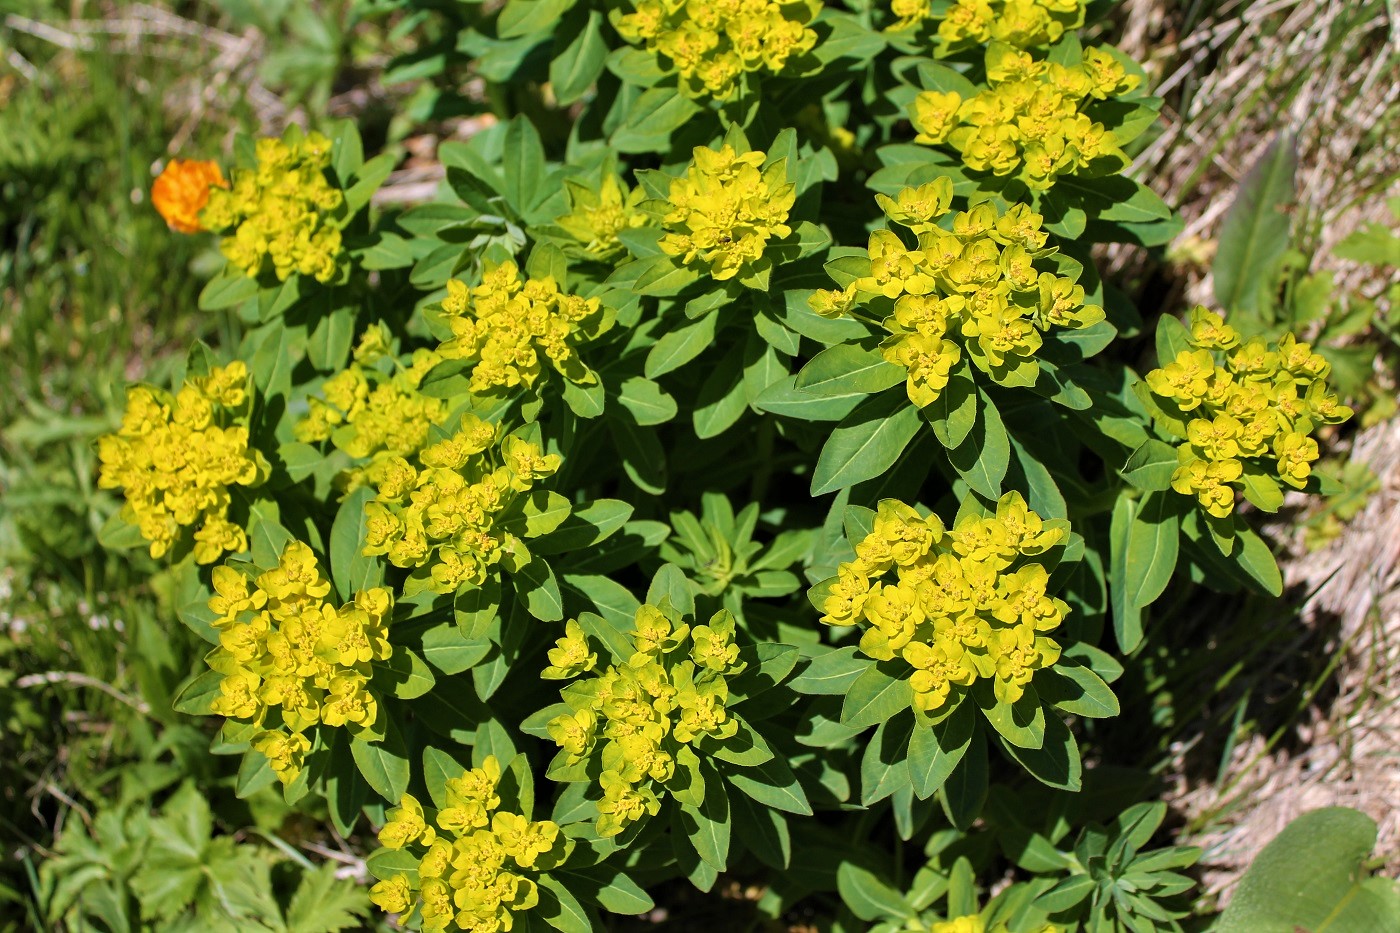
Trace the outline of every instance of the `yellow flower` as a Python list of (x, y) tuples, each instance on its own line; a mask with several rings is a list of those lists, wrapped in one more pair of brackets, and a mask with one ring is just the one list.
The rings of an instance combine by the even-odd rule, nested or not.
[(205, 228), (200, 221), (200, 213), (208, 202), (211, 188), (227, 188), (228, 184), (216, 162), (207, 161), (171, 159), (152, 185), (151, 202), (172, 230), (188, 234), (203, 232)]
[(556, 647), (548, 651), (549, 666), (540, 674), (543, 679), (566, 679), (575, 677), (594, 668), (597, 662), (597, 653), (590, 651), (586, 635), (576, 620), (569, 620), (566, 624), (565, 635), (556, 641)]
[(608, 329), (612, 322), (612, 313), (603, 308), (598, 297), (586, 299), (562, 292), (552, 277), (539, 280), (523, 278), (516, 263), (508, 261), (488, 269), (480, 286), (470, 288), (456, 279), (448, 282), (448, 295), (439, 306), (454, 336), (440, 344), (436, 352), (444, 359), (465, 361), (471, 364), (470, 390), (476, 394), (488, 394), (502, 389), (533, 388), (547, 364), (570, 382), (592, 385), (597, 377), (578, 357), (578, 349)]
[(384, 912), (392, 914), (406, 914), (412, 905), (413, 891), (406, 875), (398, 874), (389, 879), (379, 881), (370, 888), (370, 900)]
[(281, 784), (289, 784), (300, 774), (305, 753), (310, 750), (311, 743), (304, 735), (295, 732), (263, 731), (252, 738), (251, 747), (265, 755)]
[(990, 680), (1004, 702), (1014, 702), (1037, 669), (1053, 664), (1059, 649), (1042, 634), (1058, 628), (1070, 607), (1047, 594), (1049, 571), (1034, 559), (1065, 538), (1063, 523), (1048, 523), (1028, 508), (1020, 494), (1010, 493), (1000, 499), (995, 517), (966, 514), (950, 531), (935, 517), (923, 518), (911, 507), (896, 500), (881, 500), (871, 532), (854, 544), (858, 563), (842, 565), (837, 577), (824, 583), (824, 622), (861, 625), (860, 652), (880, 661), (902, 660), (910, 665), (911, 706), (927, 714), (943, 708), (980, 679)]
[(239, 363), (213, 370), (203, 379), (190, 379), (176, 396), (142, 385), (127, 389), (127, 411), (118, 432), (99, 439), (100, 487), (123, 489), (127, 500), (121, 516), (140, 529), (153, 557), (162, 557), (180, 540), (185, 529), (194, 529), (190, 538), (197, 563), (214, 563), (226, 551), (246, 550), (247, 542), (243, 530), (229, 521), (230, 486), (253, 486), (265, 477), (265, 461), (248, 447), (247, 410), (234, 411), (245, 402), (246, 367)]
[(780, 3), (773, 0), (751, 0), (705, 5), (681, 3), (670, 0), (633, 0), (633, 12), (620, 16), (615, 25), (623, 39), (665, 57), (678, 75), (680, 91), (690, 97), (728, 99), (738, 92), (740, 79), (747, 73), (781, 73), (791, 60), (812, 50), (818, 35), (807, 26), (822, 8), (817, 0)]
[(570, 197), (570, 213), (559, 218), (555, 223), (582, 245), (584, 253), (591, 259), (602, 261), (615, 258), (626, 250), (618, 236), (621, 232), (646, 224), (646, 214), (638, 208), (646, 193), (640, 188), (628, 189), (612, 174), (608, 172), (604, 177), (597, 190), (572, 180), (565, 181)]
[(421, 840), (426, 845), (431, 845), (435, 837), (435, 831), (425, 822), (423, 806), (411, 795), (405, 794), (401, 797), (399, 806), (389, 810), (386, 822), (379, 832), (377, 837), (380, 845), (387, 848), (398, 849)]
[(759, 274), (771, 267), (773, 261), (763, 253), (770, 240), (783, 238), (792, 232), (786, 221), (795, 201), (795, 185), (787, 181), (786, 159), (768, 163), (763, 152), (738, 153), (726, 144), (719, 150), (695, 147), (692, 165), (685, 174), (671, 182), (669, 193), (670, 212), (662, 218), (666, 232), (659, 244), (662, 251), (686, 265), (694, 265), (717, 281)]
[(345, 260), (337, 221), (344, 200), (342, 192), (331, 185), (325, 173), (330, 164), (330, 140), (315, 132), (298, 139), (299, 131), (290, 131), (284, 139), (261, 138), (257, 144), (258, 167), (233, 171), (231, 187), (211, 189), (200, 218), (205, 229), (230, 233), (221, 241), (221, 250), (229, 262), (253, 278), (269, 271), (283, 281), (298, 273), (325, 283), (337, 277)]

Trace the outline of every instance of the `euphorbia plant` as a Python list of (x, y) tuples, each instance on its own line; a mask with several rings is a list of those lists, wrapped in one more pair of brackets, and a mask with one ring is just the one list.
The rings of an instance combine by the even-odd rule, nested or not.
[[(223, 369), (198, 347), (177, 392), (135, 387), (123, 431), (103, 444), (104, 484), (127, 491), (129, 510), (106, 531), (114, 546), (141, 538), (176, 562), (182, 619), (216, 646), (178, 704), (187, 713), (224, 716), (217, 750), (244, 755), (240, 795), (281, 780), (288, 802), (319, 797), (340, 834), (378, 827), (376, 902), (420, 928), (492, 931), (541, 921), (571, 932), (601, 925), (598, 911), (642, 912), (659, 884), (680, 877), (707, 891), (730, 869), (764, 879), (771, 913), (815, 891), (839, 891), (857, 917), (1037, 931), (1081, 922), (1174, 928), (1186, 852), (1138, 855), (1161, 821), (1134, 808), (1113, 823), (1053, 826), (1045, 843), (1065, 877), (1021, 883), (979, 908), (969, 858), (947, 857), (1026, 774), (1070, 796), (1085, 784), (1085, 752), (1103, 755), (1086, 720), (1118, 715), (1119, 659), (1153, 634), (1144, 614), (1183, 563), (1203, 583), (1279, 591), (1277, 567), (1237, 500), (1277, 509), (1283, 488), (1317, 490), (1315, 430), (1348, 414), (1326, 388), (1326, 366), (1295, 340), (1241, 342), (1209, 311), (1158, 324), (1156, 369), (1138, 376), (1140, 314), (1095, 271), (1093, 243), (1165, 243), (1179, 224), (1158, 196), (1124, 174), (1134, 140), (1156, 117), (1139, 68), (1112, 49), (1081, 46), (1078, 2), (851, 5), (512, 0), (489, 12), (471, 3), (437, 15), (482, 74), (499, 88), (549, 79), (529, 108), (439, 152), (447, 177), (434, 201), (405, 211), (367, 209), (393, 158), (365, 161), (353, 127), (242, 146), (227, 190), (207, 171), (203, 212), (182, 200), (177, 227), (219, 230), (229, 264), (203, 292), (204, 307), (236, 312), (246, 332)], [(895, 837), (924, 845), (923, 889), (867, 884), (869, 856)]]

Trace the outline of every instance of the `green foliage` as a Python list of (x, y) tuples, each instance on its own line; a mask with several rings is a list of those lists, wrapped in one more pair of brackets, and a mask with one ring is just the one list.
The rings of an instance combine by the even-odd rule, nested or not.
[(41, 866), (39, 894), (49, 923), (61, 923), (72, 929), (135, 929), (268, 930), (280, 933), (328, 933), (360, 926), (370, 907), (367, 895), (351, 881), (338, 879), (331, 863), (314, 869), (304, 860), (287, 860), (269, 849), (237, 844), (231, 835), (214, 835), (213, 815), (199, 787), (185, 782), (153, 813), (145, 803), (102, 809), (90, 828), (81, 825), (65, 833), (54, 857)]
[(1392, 879), (1372, 875), (1368, 860), (1376, 841), (1376, 825), (1370, 818), (1352, 809), (1333, 807), (1308, 812), (1293, 821), (1261, 851), (1242, 880), (1217, 927), (1223, 933), (1246, 930), (1267, 933), (1305, 929), (1319, 933), (1388, 929), (1400, 922), (1400, 886)]

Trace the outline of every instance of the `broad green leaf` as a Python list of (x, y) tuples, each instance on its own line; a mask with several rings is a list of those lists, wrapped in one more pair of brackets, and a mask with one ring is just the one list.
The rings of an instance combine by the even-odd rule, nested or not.
[(904, 383), (906, 376), (905, 370), (886, 361), (877, 351), (865, 350), (851, 344), (840, 344), (822, 351), (797, 373), (795, 385), (798, 390), (820, 398), (842, 397), (853, 394), (871, 394)]
[(545, 622), (559, 621), (564, 618), (562, 596), (552, 568), (542, 557), (536, 557), (511, 576), (515, 584), (517, 596), (523, 597), (526, 608), (532, 617)]
[(651, 379), (672, 371), (688, 363), (713, 344), (719, 318), (719, 314), (709, 314), (665, 333), (649, 351), (644, 367), (646, 378)]
[(1274, 291), (1277, 287), (1281, 261), (1288, 247), (1292, 224), (1289, 208), (1296, 196), (1297, 147), (1292, 136), (1284, 131), (1270, 145), (1242, 180), (1235, 198), (1221, 225), (1212, 271), (1216, 301), (1223, 310), (1267, 324), (1273, 321)]
[(907, 753), (909, 773), (914, 794), (921, 800), (930, 798), (941, 788), (966, 753), (973, 740), (976, 730), (976, 713), (971, 702), (962, 702), (948, 717), (932, 727), (917, 722), (911, 735)]
[(347, 601), (353, 599), (356, 593), (381, 585), (384, 579), (384, 563), (377, 557), (368, 557), (363, 554), (367, 533), (366, 504), (375, 498), (375, 490), (369, 487), (362, 487), (345, 498), (337, 512), (331, 531), (330, 544), (331, 575), (341, 599)]
[(652, 380), (641, 377), (633, 377), (623, 382), (619, 388), (618, 401), (631, 412), (637, 424), (641, 426), (647, 426), (665, 423), (676, 416), (678, 409), (675, 399)]
[(1400, 884), (1389, 878), (1371, 874), (1370, 859), (1377, 837), (1376, 823), (1360, 812), (1342, 807), (1331, 807), (1310, 811), (1295, 819), (1266, 846), (1246, 872), (1216, 928), (1219, 933), (1370, 933), (1400, 929)]
[(398, 727), (390, 717), (385, 738), (382, 742), (372, 743), (358, 737), (353, 737), (350, 744), (353, 758), (360, 772), (373, 790), (390, 803), (397, 805), (408, 784), (410, 777), (410, 763)]
[[(549, 67), (550, 82), (559, 105), (569, 105), (581, 98), (602, 73), (606, 63), (609, 50), (602, 30), (603, 16), (598, 10), (589, 10), (582, 29), (562, 31), (555, 36), (556, 50)], [(558, 47), (567, 40), (566, 46)]]
[(707, 781), (707, 789), (703, 801), (699, 807), (684, 805), (680, 806), (681, 824), (688, 838), (700, 857), (719, 871), (726, 870), (730, 843), (730, 812), (728, 796), (721, 781)]
[(917, 432), (921, 421), (918, 409), (910, 404), (902, 390), (894, 389), (867, 399), (838, 424), (823, 447), (813, 472), (811, 494), (815, 496), (835, 491), (881, 475), (893, 465)]
[(725, 773), (727, 780), (740, 791), (759, 803), (787, 812), (808, 816), (813, 812), (805, 792), (785, 760), (779, 756), (754, 767), (728, 769)]
[(902, 918), (913, 919), (918, 913), (902, 895), (871, 872), (851, 862), (843, 861), (837, 872), (837, 886), (842, 900), (859, 919), (867, 921), (884, 920), (891, 918)]
[(841, 722), (848, 727), (862, 729), (887, 720), (897, 713), (910, 708), (912, 697), (912, 690), (907, 679), (889, 675), (878, 665), (871, 665), (854, 681), (846, 694), (842, 709)]
[(845, 695), (865, 670), (875, 665), (871, 660), (857, 654), (858, 648), (853, 645), (829, 650), (813, 658), (791, 682), (789, 686), (798, 693), (814, 695)]
[(979, 391), (978, 412), (980, 416), (973, 428), (959, 447), (947, 451), (949, 461), (962, 479), (975, 491), (984, 497), (995, 500), (1001, 495), (1003, 481), (1010, 463), (1010, 441), (998, 410), (987, 395)]
[(1127, 481), (1137, 488), (1148, 492), (1169, 490), (1171, 486), (1171, 478), (1178, 465), (1176, 448), (1155, 439), (1150, 439), (1133, 451), (1120, 473)]
[(1177, 562), (1179, 547), (1179, 525), (1174, 494), (1166, 492), (1149, 493), (1138, 504), (1128, 530), (1122, 584), (1126, 589), (1124, 597), (1133, 608), (1146, 608), (1160, 596), (1169, 582)]
[(1120, 650), (1130, 654), (1140, 644), (1143, 634), (1142, 609), (1133, 602), (1129, 580), (1129, 557), (1134, 527), (1138, 525), (1137, 518), (1139, 503), (1125, 490), (1117, 499), (1113, 508), (1110, 531), (1110, 562), (1108, 586), (1112, 620), (1116, 640)]

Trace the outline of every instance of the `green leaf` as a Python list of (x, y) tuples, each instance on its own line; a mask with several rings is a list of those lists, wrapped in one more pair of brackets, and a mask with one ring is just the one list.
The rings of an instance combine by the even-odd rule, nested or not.
[(679, 809), (682, 828), (699, 856), (719, 871), (726, 870), (730, 841), (730, 814), (728, 796), (721, 781), (706, 781), (707, 789), (703, 800), (699, 808), (683, 804)]
[(987, 395), (978, 390), (980, 418), (959, 447), (947, 451), (950, 463), (964, 481), (975, 491), (985, 497), (994, 500), (1000, 497), (1004, 478), (1010, 463), (1010, 441), (998, 410)]
[(1022, 748), (1039, 748), (1045, 740), (1046, 718), (1037, 693), (1033, 685), (1028, 685), (1020, 698), (1013, 705), (998, 701), (988, 681), (982, 680), (972, 691), (986, 719), (1006, 742)]
[[(523, 218), (545, 195), (545, 146), (539, 138), (539, 130), (524, 116), (518, 116), (505, 126), (505, 139), (501, 147), (501, 171), (503, 175), (501, 194)], [(567, 6), (574, 0), (538, 0), (540, 5)], [(511, 0), (513, 4), (525, 3), (530, 0)]]
[(567, 11), (574, 5), (575, 0), (509, 0), (502, 8), (496, 26), (498, 35), (502, 40), (552, 31)]
[(230, 264), (225, 264), (218, 274), (208, 281), (201, 291), (197, 302), (200, 310), (215, 311), (234, 307), (252, 299), (258, 295), (259, 288), (257, 282)]
[(553, 570), (543, 558), (536, 557), (512, 575), (518, 596), (523, 596), (527, 611), (536, 619), (547, 622), (561, 621), (564, 617), (562, 597)]
[(635, 881), (617, 869), (605, 864), (595, 866), (555, 870), (554, 874), (567, 881), (570, 889), (612, 913), (631, 915), (643, 914), (655, 907), (653, 900)]
[(1164, 366), (1175, 360), (1180, 353), (1193, 351), (1194, 347), (1189, 332), (1179, 319), (1171, 314), (1164, 314), (1159, 318), (1155, 335), (1155, 347), (1160, 366)]
[(175, 711), (191, 715), (212, 715), (212, 703), (220, 694), (220, 688), (224, 675), (216, 671), (207, 670), (187, 682), (174, 698), (172, 707)]
[(1148, 492), (1169, 490), (1171, 486), (1171, 478), (1178, 465), (1176, 448), (1155, 439), (1149, 439), (1137, 448), (1130, 456), (1120, 473), (1127, 481), (1137, 488)]
[(911, 735), (907, 752), (908, 766), (913, 791), (920, 800), (928, 799), (941, 789), (969, 748), (976, 733), (976, 714), (971, 702), (962, 702), (948, 717), (932, 727), (917, 722)]
[(743, 794), (729, 797), (733, 815), (733, 829), (740, 842), (752, 852), (758, 859), (771, 867), (781, 870), (788, 868), (791, 860), (791, 839), (786, 818), (778, 811), (756, 803)]
[(865, 747), (860, 766), (861, 806), (869, 807), (909, 785), (909, 773), (905, 755), (908, 742), (911, 717), (901, 715), (894, 719), (880, 723), (873, 736)]
[(843, 861), (837, 871), (838, 892), (846, 905), (859, 919), (867, 921), (886, 920), (893, 918), (914, 919), (918, 913), (902, 895), (871, 872), (850, 862)]
[(501, 596), (500, 580), (495, 576), (488, 576), (481, 586), (464, 588), (455, 597), (453, 603), (455, 621), (463, 637), (475, 641), (486, 639), (499, 613)]
[(347, 601), (353, 599), (356, 593), (381, 585), (384, 580), (384, 564), (376, 557), (368, 557), (363, 554), (367, 533), (366, 504), (375, 498), (375, 491), (369, 487), (362, 487), (345, 498), (338, 511), (331, 530), (330, 545), (331, 574), (341, 599)]
[(326, 933), (359, 927), (361, 919), (369, 914), (371, 907), (367, 890), (353, 880), (337, 878), (337, 865), (333, 862), (325, 862), (314, 869), (303, 873), (286, 911), (286, 933)]
[(388, 659), (374, 662), (376, 686), (381, 688), (386, 687), (399, 699), (414, 699), (431, 691), (435, 684), (435, 676), (417, 653), (397, 645)]
[(1042, 699), (1064, 712), (1088, 718), (1106, 718), (1120, 715), (1120, 705), (1117, 698), (1105, 681), (1092, 670), (1063, 657), (1059, 662), (1037, 675), (1035, 685)]
[(588, 913), (568, 887), (558, 878), (548, 873), (542, 873), (537, 876), (537, 882), (540, 888), (540, 903), (532, 912), (537, 913), (551, 926), (565, 933), (593, 933), (595, 927)]
[[(1130, 653), (1137, 648), (1143, 637), (1142, 609), (1133, 602), (1129, 580), (1129, 557), (1134, 529), (1139, 526), (1137, 519), (1139, 503), (1125, 490), (1117, 499), (1113, 508), (1110, 531), (1109, 598), (1115, 637), (1121, 652)], [(1146, 529), (1155, 532), (1150, 526)]]
[(706, 439), (717, 436), (732, 427), (747, 409), (748, 399), (743, 376), (743, 346), (736, 346), (710, 371), (696, 396), (692, 419), (697, 438)]
[(872, 661), (865, 657), (857, 655), (858, 649), (855, 645), (830, 650), (813, 658), (789, 686), (798, 693), (813, 695), (845, 695), (863, 672), (874, 666)]
[(1289, 208), (1296, 196), (1297, 149), (1293, 137), (1285, 131), (1274, 140), (1242, 180), (1237, 195), (1222, 223), (1212, 270), (1217, 304), (1228, 312), (1245, 315), (1267, 324), (1272, 322), (1274, 293), (1277, 288), (1281, 262), (1288, 247), (1292, 224)]
[(650, 350), (645, 361), (644, 370), (646, 378), (653, 379), (679, 368), (697, 357), (713, 343), (719, 318), (719, 314), (709, 314), (664, 334)]
[(585, 506), (570, 513), (567, 518), (545, 537), (531, 543), (532, 553), (545, 555), (564, 554), (596, 544), (610, 537), (623, 527), (633, 513), (633, 506), (620, 500), (612, 499), (597, 499)]
[(670, 134), (688, 123), (699, 110), (698, 106), (674, 87), (652, 87), (642, 92), (632, 104), (620, 128), (612, 135), (611, 144), (618, 152), (629, 153), (668, 150)]
[(1122, 584), (1126, 589), (1124, 597), (1135, 609), (1146, 608), (1159, 597), (1169, 582), (1176, 565), (1179, 551), (1179, 522), (1172, 493), (1149, 493), (1138, 505), (1128, 531)]
[(654, 575), (648, 590), (646, 602), (651, 605), (659, 605), (662, 599), (668, 599), (671, 605), (684, 615), (693, 616), (695, 612), (695, 604), (694, 585), (689, 580), (682, 569), (674, 564), (667, 563), (660, 566)]
[(396, 805), (407, 788), (410, 777), (410, 764), (404, 744), (397, 725), (391, 717), (388, 721), (385, 739), (378, 743), (371, 743), (359, 737), (352, 737), (350, 745), (353, 758), (360, 772), (373, 790), (390, 803)]
[(930, 424), (937, 438), (944, 448), (949, 450), (960, 448), (976, 424), (979, 395), (967, 362), (963, 360), (950, 374), (949, 382), (937, 398), (921, 411)]
[(762, 411), (806, 421), (839, 421), (847, 416), (867, 396), (863, 393), (853, 392), (847, 395), (827, 398), (813, 396), (795, 387), (795, 376), (789, 376), (780, 379), (766, 388), (753, 402), (754, 406)]
[[(586, 22), (581, 29), (560, 30), (555, 39), (556, 51), (549, 66), (549, 79), (559, 105), (569, 105), (580, 99), (603, 72), (609, 51), (602, 29), (603, 16), (598, 10), (589, 10)], [(577, 21), (570, 17), (569, 24), (575, 26)], [(567, 45), (559, 46), (567, 39)]]
[(835, 491), (881, 475), (892, 466), (917, 433), (921, 420), (918, 409), (911, 405), (902, 390), (889, 390), (864, 401), (834, 429), (823, 447), (813, 472), (811, 494), (815, 496)]
[(280, 515), (276, 502), (268, 501), (259, 501), (250, 507), (249, 514), (248, 535), (253, 563), (260, 569), (271, 569), (278, 566), (281, 553), (288, 543), (296, 539), (279, 521)]
[(725, 776), (733, 786), (757, 802), (782, 811), (808, 816), (813, 812), (805, 792), (785, 760), (779, 756), (760, 765), (746, 768), (726, 770)]
[(989, 782), (989, 767), (987, 749), (978, 727), (974, 726), (973, 737), (966, 752), (945, 781), (939, 792), (939, 798), (951, 823), (960, 830), (966, 831), (980, 814), (987, 797)]
[(1002, 739), (1001, 744), (1003, 749), (1037, 779), (1052, 787), (1077, 793), (1081, 789), (1082, 769), (1080, 754), (1075, 739), (1063, 721), (1057, 715), (1046, 716), (1044, 742), (1040, 748), (1021, 748)]
[(1256, 533), (1247, 527), (1237, 530), (1237, 539), (1240, 549), (1237, 555), (1237, 566), (1266, 594), (1275, 597), (1282, 595), (1283, 581), (1277, 563), (1266, 542)]
[(667, 393), (654, 381), (641, 377), (633, 377), (623, 382), (619, 388), (618, 401), (632, 413), (634, 419), (639, 426), (648, 426), (665, 423), (676, 416), (678, 409), (675, 399)]
[(841, 717), (842, 724), (854, 729), (862, 729), (887, 720), (897, 713), (910, 708), (912, 700), (912, 690), (907, 679), (889, 675), (878, 665), (870, 665), (854, 682), (845, 696)]
[(596, 382), (590, 385), (584, 385), (565, 380), (562, 389), (562, 397), (572, 412), (581, 418), (591, 419), (596, 418), (604, 413), (606, 402), (606, 393), (604, 387)]
[(1364, 814), (1344, 807), (1330, 807), (1307, 812), (1293, 821), (1267, 845), (1250, 866), (1215, 929), (1220, 933), (1363, 933), (1400, 929), (1400, 887), (1394, 880), (1370, 874), (1370, 856), (1377, 837), (1376, 824)]
[(522, 513), (525, 521), (523, 537), (531, 539), (552, 533), (566, 521), (573, 509), (566, 498), (552, 490), (532, 489), (524, 499)]
[(843, 397), (853, 394), (871, 394), (903, 383), (907, 375), (904, 369), (888, 362), (876, 351), (865, 350), (851, 344), (840, 344), (822, 351), (798, 372), (795, 384), (797, 389), (819, 398)]

